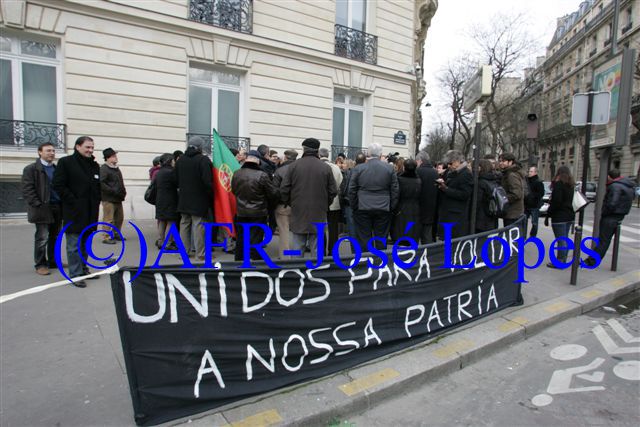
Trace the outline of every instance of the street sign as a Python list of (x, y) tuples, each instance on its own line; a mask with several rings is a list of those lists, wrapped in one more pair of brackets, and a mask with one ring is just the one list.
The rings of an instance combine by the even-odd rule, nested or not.
[(406, 143), (406, 135), (401, 131), (399, 131), (394, 134), (394, 144), (399, 145), (405, 145)]
[(463, 89), (464, 99), (464, 108), (465, 112), (471, 112), (477, 103), (483, 100), (491, 95), (492, 71), (490, 65), (482, 65), (471, 79), (465, 84)]
[(589, 122), (587, 117), (588, 107), (589, 93), (578, 93), (573, 96), (573, 100), (571, 122), (572, 126), (584, 126), (588, 124), (597, 125), (607, 124), (609, 122), (611, 93), (609, 92), (593, 92), (593, 100), (591, 121)]

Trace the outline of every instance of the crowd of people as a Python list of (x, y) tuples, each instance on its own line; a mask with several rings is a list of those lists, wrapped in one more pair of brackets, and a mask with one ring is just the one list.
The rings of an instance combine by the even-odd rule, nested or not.
[[(231, 150), (241, 166), (233, 175), (230, 188), (236, 199), (235, 238), (235, 260), (241, 260), (244, 255), (244, 223), (262, 224), (279, 236), (278, 249), (279, 256), (304, 256), (306, 250), (317, 253), (319, 224), (327, 224), (321, 237), (327, 255), (340, 238), (348, 235), (352, 253), (356, 242), (362, 251), (385, 248), (389, 242), (409, 236), (422, 245), (446, 238), (443, 223), (454, 223), (450, 236), (454, 238), (497, 229), (501, 218), (504, 226), (512, 224), (525, 214), (530, 226), (524, 226), (522, 235), (536, 236), (544, 188), (533, 165), (526, 174), (512, 153), (503, 153), (496, 159), (490, 155), (478, 161), (477, 204), (475, 208), (475, 228), (471, 229), (471, 215), (474, 181), (471, 166), (459, 150), (448, 151), (440, 163), (432, 163), (426, 151), (421, 151), (412, 159), (400, 159), (397, 154), (385, 156), (381, 144), (374, 143), (352, 160), (340, 153), (332, 162), (327, 151), (316, 138), (307, 138), (302, 142), (300, 159), (297, 149), (286, 150), (281, 158), (276, 151), (263, 144), (255, 150)], [(85, 243), (95, 228), (101, 202), (104, 222), (120, 229), (123, 222), (123, 203), (127, 194), (116, 151), (110, 148), (103, 150), (104, 163), (100, 166), (94, 159), (94, 139), (84, 135), (76, 140), (73, 153), (54, 163), (55, 147), (45, 142), (38, 149), (38, 160), (24, 168), (22, 182), (25, 199), (28, 205), (28, 220), (36, 225), (34, 256), (36, 273), (50, 275), (49, 269), (58, 267), (54, 252), (56, 239), (64, 220), (69, 275), (72, 279), (88, 275)], [(205, 260), (205, 222), (211, 221), (214, 197), (213, 164), (203, 152), (204, 140), (196, 136), (189, 139), (186, 151), (163, 154), (155, 158), (149, 171), (150, 185), (144, 198), (154, 205), (157, 224), (156, 246), (175, 251), (176, 245), (168, 231), (173, 227), (179, 228), (181, 241), (199, 262)], [(601, 229), (602, 242), (596, 250), (604, 257), (616, 226), (629, 211), (634, 197), (633, 183), (612, 169), (604, 205)], [(554, 176), (548, 218), (556, 237), (567, 237), (576, 217), (572, 205), (576, 183), (568, 167), (560, 166)], [(103, 244), (113, 244), (124, 237), (104, 225)], [(262, 228), (250, 230), (249, 242), (260, 243), (264, 237)], [(567, 261), (568, 251), (559, 251), (559, 261)], [(80, 279), (72, 281), (75, 286), (85, 287), (87, 283)], [(260, 255), (252, 250), (251, 259)], [(585, 263), (592, 265), (595, 260), (587, 259)]]

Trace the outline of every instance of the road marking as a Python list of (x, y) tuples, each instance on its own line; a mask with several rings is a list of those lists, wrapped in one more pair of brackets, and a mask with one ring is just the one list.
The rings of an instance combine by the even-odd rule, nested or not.
[[(625, 243), (637, 243), (639, 239), (635, 239), (620, 235), (620, 242)], [(593, 232), (593, 228), (591, 226), (587, 225), (583, 225), (583, 227), (586, 231)]]
[(594, 327), (593, 332), (609, 355), (625, 354), (634, 353), (640, 352), (640, 347), (619, 347), (611, 338), (601, 325), (597, 325), (599, 326)]
[(603, 294), (603, 292), (598, 290), (594, 290), (587, 291), (580, 294), (582, 297), (591, 299), (599, 296)]
[(276, 409), (270, 409), (272, 410), (265, 411), (246, 418), (240, 421), (229, 424), (224, 427), (249, 427), (268, 426), (284, 421)]
[(526, 318), (522, 316), (517, 316), (509, 320), (511, 320), (511, 321), (519, 324), (522, 326), (524, 326), (529, 323), (529, 319)]
[(397, 377), (401, 375), (397, 370), (391, 368), (387, 368), (380, 371), (376, 372), (342, 385), (338, 387), (342, 392), (349, 396), (352, 396), (382, 383)]
[(544, 308), (544, 310), (550, 313), (557, 313), (571, 306), (568, 303), (564, 301), (560, 301), (560, 302), (555, 303), (548, 306)]
[[(6, 295), (0, 296), (0, 304), (10, 301), (17, 298), (41, 292), (50, 289), (62, 286), (67, 286), (71, 284), (67, 279), (60, 281), (44, 285), (38, 286), (14, 293)], [(118, 264), (112, 266), (107, 269), (96, 272), (88, 275), (77, 277), (76, 280), (82, 280), (90, 277), (94, 277), (102, 275), (110, 274), (119, 270)]]
[(617, 364), (613, 369), (615, 375), (622, 379), (633, 381), (640, 381), (640, 361), (634, 360), (629, 361), (624, 361)]
[(587, 348), (581, 345), (575, 344), (565, 344), (567, 345), (562, 345), (555, 348), (550, 352), (550, 356), (554, 359), (562, 361), (567, 361), (577, 359), (583, 356), (587, 353)]
[(621, 339), (625, 341), (625, 343), (636, 343), (640, 342), (640, 337), (634, 337), (630, 334), (628, 332), (617, 320), (613, 319), (609, 319), (607, 322), (612, 329), (618, 334)]
[(473, 347), (475, 343), (473, 341), (466, 339), (461, 339), (463, 340), (456, 341), (444, 346), (433, 352), (434, 355), (440, 358), (444, 359), (449, 357), (459, 351), (462, 351)]
[(499, 325), (497, 329), (501, 332), (509, 332), (522, 327), (522, 325), (513, 321), (505, 321), (505, 322), (500, 325)]

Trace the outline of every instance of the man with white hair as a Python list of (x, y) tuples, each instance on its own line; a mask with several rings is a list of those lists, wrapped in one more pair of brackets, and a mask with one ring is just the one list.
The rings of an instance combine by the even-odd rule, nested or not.
[(385, 247), (391, 219), (391, 212), (396, 208), (399, 197), (399, 187), (398, 180), (392, 165), (381, 161), (382, 151), (382, 146), (376, 142), (368, 146), (369, 159), (366, 163), (356, 166), (353, 170), (349, 183), (349, 203), (353, 210), (353, 216), (356, 232), (356, 238), (362, 250), (367, 252), (367, 243), (372, 236), (383, 239), (375, 241), (375, 247), (381, 249)]

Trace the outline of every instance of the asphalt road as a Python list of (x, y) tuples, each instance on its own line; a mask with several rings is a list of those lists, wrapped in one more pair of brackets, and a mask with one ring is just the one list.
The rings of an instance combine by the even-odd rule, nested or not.
[[(0, 426), (39, 426), (44, 425), (89, 426), (98, 425), (121, 426), (133, 424), (132, 408), (109, 280), (106, 276), (89, 281), (87, 289), (79, 289), (64, 283), (60, 272), (54, 272), (49, 276), (39, 276), (34, 273), (32, 255), (34, 226), (27, 224), (14, 224), (2, 222), (0, 226), (0, 297), (33, 290), (39, 286), (58, 282), (62, 286), (43, 289), (39, 292), (23, 294), (9, 301), (0, 302)], [(526, 304), (550, 299), (576, 289), (568, 284), (569, 272), (547, 269), (544, 265), (538, 269), (527, 273), (530, 283), (523, 287)], [(618, 274), (608, 271), (609, 255), (601, 268), (590, 272), (580, 271), (578, 287), (596, 283), (637, 268), (640, 244), (637, 240), (623, 243)], [(134, 230), (126, 228), (125, 233), (128, 249), (120, 265), (138, 265), (139, 249), (135, 251), (136, 237)], [(137, 222), (148, 237), (147, 247), (154, 257), (158, 251), (152, 247), (153, 221)], [(635, 208), (625, 220), (625, 227), (640, 228), (640, 210)], [(547, 247), (553, 238), (550, 228), (541, 225), (540, 235)], [(110, 246), (98, 244), (97, 252), (104, 256), (105, 252), (119, 249), (120, 245)], [(180, 262), (180, 257), (170, 256), (161, 263), (172, 264)], [(530, 392), (528, 398), (544, 392), (543, 384)], [(233, 256), (215, 251), (216, 259), (229, 259)], [(269, 252), (275, 257), (273, 246)], [(631, 240), (634, 234), (625, 234)], [(526, 261), (531, 264), (530, 253)], [(494, 369), (504, 369), (505, 364)]]
[(481, 361), (411, 392), (388, 401), (358, 416), (336, 421), (333, 425), (358, 426), (447, 426), (452, 425), (475, 426), (604, 426), (640, 426), (640, 292), (636, 292), (579, 317), (570, 319), (546, 330), (533, 338), (510, 347)]

